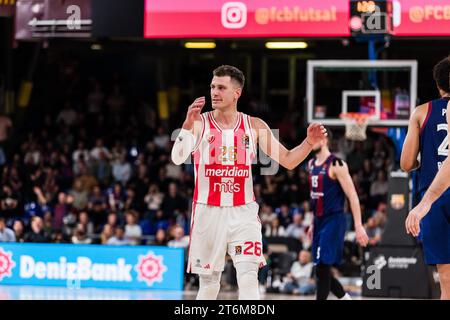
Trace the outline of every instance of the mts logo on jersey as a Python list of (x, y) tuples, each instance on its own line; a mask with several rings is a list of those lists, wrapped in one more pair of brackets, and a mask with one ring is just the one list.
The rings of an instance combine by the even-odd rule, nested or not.
[(233, 193), (237, 192), (236, 193), (241, 191), (241, 188), (239, 184), (234, 182), (230, 180), (222, 182), (215, 182), (213, 186), (213, 191), (216, 192)]

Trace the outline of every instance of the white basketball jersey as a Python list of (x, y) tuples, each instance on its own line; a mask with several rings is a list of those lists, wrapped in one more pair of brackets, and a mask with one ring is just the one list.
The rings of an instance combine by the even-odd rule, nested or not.
[(250, 123), (250, 117), (240, 112), (238, 114), (238, 119), (234, 129), (221, 129), (215, 120), (211, 111), (201, 114), (203, 127), (201, 135), (192, 154), (193, 154), (195, 171), (195, 187), (193, 201), (199, 203), (214, 206), (240, 206), (254, 201), (253, 185), (251, 167), (252, 162), (256, 155), (256, 150)]

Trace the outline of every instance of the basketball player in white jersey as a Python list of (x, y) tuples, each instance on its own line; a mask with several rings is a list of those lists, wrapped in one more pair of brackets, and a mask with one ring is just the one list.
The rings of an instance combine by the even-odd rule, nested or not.
[(237, 102), (242, 93), (245, 80), (243, 73), (235, 67), (224, 65), (214, 70), (210, 88), (213, 112), (200, 113), (205, 104), (205, 97), (197, 98), (189, 107), (186, 118), (172, 150), (172, 159), (175, 164), (182, 164), (192, 153), (195, 170), (195, 187), (191, 220), (191, 231), (187, 272), (199, 274), (200, 284), (197, 299), (216, 299), (219, 291), (221, 274), (224, 268), (226, 252), (230, 255), (236, 269), (239, 292), (239, 299), (259, 299), (259, 293), (257, 276), (259, 267), (266, 265), (262, 252), (261, 224), (258, 214), (259, 207), (254, 199), (251, 168), (252, 161), (256, 155), (256, 145), (259, 144), (263, 152), (288, 169), (293, 169), (303, 161), (312, 150), (312, 146), (326, 137), (326, 129), (319, 124), (311, 124), (307, 131), (307, 137), (302, 144), (291, 150), (287, 150), (274, 136), (266, 123), (260, 119), (243, 114), (237, 110)]

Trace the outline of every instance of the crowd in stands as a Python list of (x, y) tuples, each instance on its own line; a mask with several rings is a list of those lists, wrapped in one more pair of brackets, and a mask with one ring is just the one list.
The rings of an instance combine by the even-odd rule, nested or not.
[[(13, 118), (9, 136), (0, 145), (0, 177), (1, 181), (0, 200), (0, 241), (119, 245), (156, 245), (187, 248), (189, 241), (189, 226), (194, 182), (192, 165), (175, 166), (170, 159), (172, 130), (180, 126), (182, 114), (168, 120), (160, 118), (156, 108), (145, 103), (127, 90), (125, 82), (115, 73), (105, 80), (82, 74), (73, 63), (61, 63), (58, 71), (42, 80), (50, 82), (33, 93), (30, 109), (22, 122)], [(307, 252), (311, 245), (307, 233), (313, 217), (309, 204), (308, 172), (304, 164), (289, 172), (281, 168), (277, 175), (261, 175), (259, 165), (254, 168), (254, 192), (259, 205), (267, 258), (271, 255), (270, 238), (295, 238), (300, 244), (299, 259), (304, 265), (309, 258)], [(332, 142), (331, 149), (347, 161), (359, 196), (371, 245), (376, 245), (380, 238), (386, 219), (387, 173), (394, 165), (395, 157), (386, 137), (382, 135), (372, 135), (367, 141), (350, 143), (338, 135)], [(280, 139), (289, 147), (301, 142), (304, 137), (292, 117), (285, 117), (273, 127), (280, 127)], [(300, 263), (295, 263), (287, 276), (288, 280), (281, 290), (287, 292), (309, 292), (309, 278), (304, 276)], [(352, 219), (348, 212), (348, 238), (351, 243)], [(348, 259), (360, 258), (354, 249)], [(58, 97), (48, 100), (49, 90)]]

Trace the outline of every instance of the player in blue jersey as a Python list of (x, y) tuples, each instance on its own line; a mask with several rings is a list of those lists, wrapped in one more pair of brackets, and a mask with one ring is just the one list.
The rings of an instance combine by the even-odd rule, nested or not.
[[(448, 159), (448, 150), (449, 142), (448, 138), (450, 111), (450, 56), (439, 62), (434, 68), (433, 73), (441, 98), (421, 105), (416, 108), (410, 119), (407, 134), (401, 156), (401, 168), (407, 172), (417, 169), (419, 173), (419, 188), (422, 198), (420, 202), (409, 214), (405, 223), (407, 233), (417, 237), (420, 233), (423, 246), (426, 264), (437, 265), (441, 290), (441, 299), (450, 300), (450, 189), (450, 163)], [(420, 163), (417, 157), (420, 153)]]
[(328, 130), (328, 138), (313, 146), (316, 156), (308, 162), (312, 207), (314, 214), (314, 223), (311, 231), (313, 239), (312, 248), (312, 253), (316, 267), (317, 289), (317, 300), (326, 300), (330, 291), (339, 299), (351, 299), (337, 279), (331, 274), (331, 267), (340, 264), (342, 259), (345, 231), (346, 227), (346, 219), (344, 213), (344, 207), (346, 196), (349, 201), (354, 220), (357, 241), (362, 246), (366, 246), (368, 242), (368, 237), (362, 223), (359, 199), (349, 172), (347, 164), (342, 160), (331, 154), (328, 145), (332, 133)]

